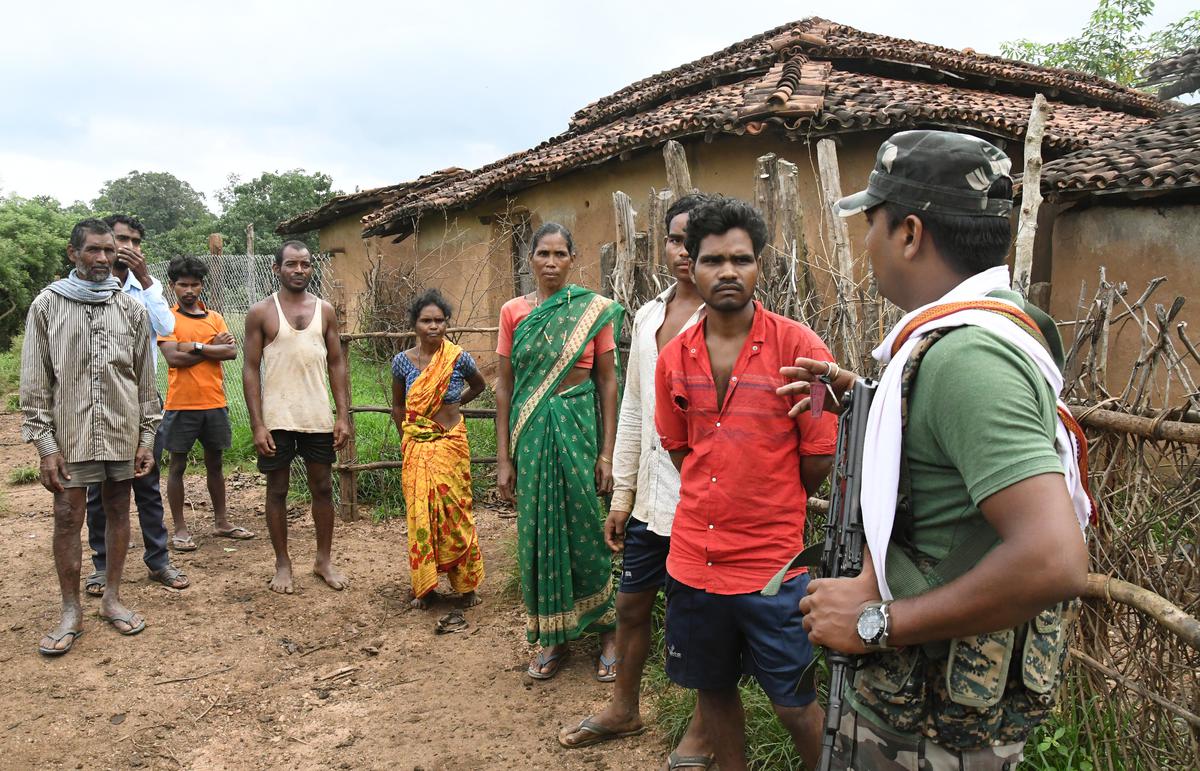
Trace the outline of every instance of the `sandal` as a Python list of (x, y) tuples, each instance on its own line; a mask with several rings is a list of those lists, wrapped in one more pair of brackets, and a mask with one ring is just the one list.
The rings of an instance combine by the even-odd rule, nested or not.
[[(648, 729), (644, 725), (628, 731), (616, 731), (598, 723), (590, 717), (581, 721), (577, 727), (562, 730), (558, 737), (559, 744), (566, 749), (582, 748), (612, 740), (642, 735)], [(569, 743), (564, 736), (578, 732), (584, 732), (588, 735), (583, 739), (574, 743)]]
[(680, 755), (676, 752), (671, 752), (668, 758), (668, 767), (669, 771), (675, 771), (675, 769), (692, 768), (709, 769), (715, 761), (715, 756), (709, 755), (704, 755), (688, 756)]
[(176, 551), (185, 552), (194, 551), (198, 548), (191, 535), (184, 538), (176, 536), (172, 538), (172, 544)]
[(237, 540), (247, 540), (255, 538), (255, 534), (244, 527), (238, 526), (234, 526), (228, 530), (222, 531), (213, 530), (213, 535), (217, 537), (222, 537)]
[(593, 677), (599, 682), (605, 683), (614, 682), (617, 676), (615, 668), (618, 660), (615, 656), (611, 658), (606, 657), (603, 653), (599, 653), (597, 657), (598, 669), (603, 668), (605, 674), (600, 674), (598, 670)]
[(103, 595), (106, 587), (106, 577), (104, 573), (98, 571), (94, 571), (85, 579), (84, 590), (87, 595), (95, 597), (99, 597)]
[(445, 615), (436, 622), (436, 627), (435, 632), (438, 634), (445, 634), (462, 631), (468, 628), (469, 624), (465, 618), (463, 611), (459, 609), (454, 609)]
[[(102, 614), (99, 616), (101, 620), (110, 624), (120, 634), (124, 636), (130, 636), (137, 635), (145, 629), (146, 625), (144, 618), (137, 626), (133, 626), (133, 619), (137, 615), (135, 611), (130, 611), (124, 616), (117, 616), (109, 617)], [(116, 623), (122, 623), (130, 628), (123, 630), (117, 627)]]
[[(547, 656), (544, 649), (538, 651), (534, 661), (530, 663), (526, 673), (532, 678), (539, 680), (549, 680), (556, 676), (569, 656), (569, 649), (564, 646), (557, 652)], [(540, 671), (548, 665), (554, 665), (548, 673)]]
[(65, 631), (47, 633), (46, 636), (53, 640), (56, 644), (70, 634), (72, 638), (67, 646), (61, 649), (51, 647), (49, 648), (39, 645), (38, 652), (43, 655), (49, 657), (60, 656), (69, 652), (77, 641), (83, 634), (83, 630), (63, 630)]
[(158, 571), (150, 571), (149, 576), (152, 580), (172, 589), (181, 590), (188, 588), (191, 584), (185, 573), (174, 565), (170, 564)]

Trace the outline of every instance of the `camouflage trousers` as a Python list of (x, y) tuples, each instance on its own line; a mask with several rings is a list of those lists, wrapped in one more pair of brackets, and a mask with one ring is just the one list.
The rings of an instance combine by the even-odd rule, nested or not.
[(837, 771), (1012, 771), (1023, 758), (1024, 743), (996, 746), (983, 749), (957, 752), (924, 740), (905, 737), (880, 728), (864, 720), (860, 720), (854, 711), (847, 709), (841, 720), (831, 768)]

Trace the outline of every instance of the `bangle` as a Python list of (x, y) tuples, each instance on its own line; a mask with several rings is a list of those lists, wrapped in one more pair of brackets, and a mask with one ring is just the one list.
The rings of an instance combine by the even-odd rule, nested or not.
[(601, 455), (599, 455), (598, 460), (602, 461), (610, 465), (613, 463), (612, 459)]

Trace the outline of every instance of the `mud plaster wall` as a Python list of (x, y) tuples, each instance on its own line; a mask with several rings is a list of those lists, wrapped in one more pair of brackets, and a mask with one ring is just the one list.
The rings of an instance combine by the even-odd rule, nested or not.
[[(1075, 320), (1082, 290), (1085, 303), (1092, 301), (1099, 284), (1099, 267), (1106, 267), (1108, 282), (1128, 284), (1127, 301), (1136, 301), (1153, 277), (1164, 276), (1169, 280), (1157, 290), (1151, 301), (1169, 308), (1178, 295), (1187, 300), (1171, 327), (1173, 343), (1179, 351), (1183, 350), (1174, 329), (1180, 320), (1188, 323), (1188, 335), (1195, 341), (1200, 335), (1200, 215), (1200, 204), (1181, 204), (1161, 206), (1145, 203), (1134, 206), (1103, 205), (1061, 212), (1053, 223), (1052, 312), (1060, 320)], [(1123, 390), (1140, 349), (1138, 327), (1129, 322), (1114, 330), (1110, 338), (1108, 391), (1118, 393)], [(1177, 406), (1183, 394), (1178, 390), (1166, 394), (1162, 376), (1154, 380), (1154, 406)], [(1063, 327), (1063, 337), (1069, 345), (1074, 336), (1072, 327)], [(1193, 376), (1200, 376), (1200, 367), (1193, 362), (1190, 370)]]
[[(663, 190), (668, 184), (660, 146), (623, 161), (611, 160), (503, 197), (497, 197), (456, 212), (424, 214), (416, 234), (395, 245), (390, 238), (361, 240), (357, 214), (321, 230), (322, 248), (326, 249), (327, 232), (346, 253), (336, 258), (335, 270), (351, 294), (365, 285), (354, 277), (365, 272), (372, 259), (382, 258), (384, 266), (411, 268), (417, 285), (439, 287), (457, 306), (455, 325), (494, 326), (502, 304), (516, 294), (512, 274), (512, 246), (510, 233), (502, 224), (516, 212), (527, 212), (533, 229), (546, 222), (557, 221), (572, 230), (578, 254), (572, 281), (598, 290), (600, 284), (599, 246), (616, 239), (612, 194), (619, 190), (629, 194), (637, 211), (636, 230), (649, 231), (645, 210), (650, 189)], [(769, 152), (798, 165), (806, 240), (818, 278), (824, 274), (820, 267), (833, 261), (819, 189), (815, 146), (769, 134), (757, 136), (722, 136), (709, 143), (699, 139), (684, 141), (693, 185), (704, 192), (717, 192), (753, 201), (756, 159)], [(837, 139), (842, 188), (845, 194), (865, 188), (879, 145), (891, 131), (849, 133)], [(494, 342), (479, 334), (462, 341), (469, 351), (483, 354), (480, 363), (488, 373), (494, 367)], [(866, 266), (861, 243), (866, 230), (864, 217), (851, 217), (847, 222), (860, 277)], [(1006, 147), (1014, 156), (1014, 168), (1020, 169), (1019, 144)], [(1041, 280), (1040, 260), (1035, 265), (1034, 280)], [(1048, 239), (1039, 239), (1039, 250), (1048, 249)]]

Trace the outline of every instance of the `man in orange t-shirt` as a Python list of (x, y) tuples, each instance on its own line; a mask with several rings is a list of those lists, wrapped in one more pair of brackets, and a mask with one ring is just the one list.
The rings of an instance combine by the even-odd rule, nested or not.
[(183, 514), (184, 478), (190, 451), (198, 438), (203, 448), (208, 488), (213, 508), (215, 535), (241, 540), (253, 538), (255, 533), (229, 522), (226, 506), (226, 494), (223, 470), (223, 451), (231, 446), (231, 432), (221, 366), (222, 361), (236, 359), (236, 342), (219, 313), (207, 309), (199, 299), (209, 267), (200, 259), (191, 255), (173, 258), (168, 267), (168, 279), (179, 303), (173, 308), (175, 327), (173, 334), (159, 338), (159, 346), (168, 364), (168, 392), (163, 420), (164, 446), (170, 454), (167, 495), (174, 526), (173, 544), (178, 552), (197, 549)]

